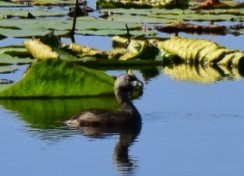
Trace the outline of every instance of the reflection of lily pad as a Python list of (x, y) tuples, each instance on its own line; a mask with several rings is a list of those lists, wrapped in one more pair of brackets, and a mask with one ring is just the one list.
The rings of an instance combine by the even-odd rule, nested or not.
[(56, 59), (50, 59), (40, 62), (34, 63), (31, 67), (25, 74), (24, 78), (19, 81), (8, 88), (0, 92), (0, 98), (29, 98), (34, 97), (38, 98), (49, 97), (81, 97), (94, 96), (109, 95), (113, 94), (113, 88), (114, 78), (102, 72), (90, 69), (60, 60)]
[(55, 99), (33, 100), (0, 100), (0, 104), (5, 108), (12, 111), (17, 112), (23, 120), (30, 124), (31, 126), (39, 128), (52, 128), (59, 125), (61, 121), (62, 122), (70, 118), (74, 115), (80, 112), (85, 110), (94, 108), (107, 109), (115, 110), (119, 108), (119, 106), (117, 102), (113, 96), (98, 98), (92, 98), (70, 99)]
[(180, 65), (175, 65), (171, 67), (164, 67), (163, 72), (164, 73), (168, 75), (172, 78), (176, 80), (190, 81), (194, 82), (203, 83), (211, 83), (224, 79), (240, 79), (242, 76), (237, 68), (230, 68), (218, 66), (219, 67), (204, 66), (199, 64), (195, 65), (187, 64), (178, 64)]

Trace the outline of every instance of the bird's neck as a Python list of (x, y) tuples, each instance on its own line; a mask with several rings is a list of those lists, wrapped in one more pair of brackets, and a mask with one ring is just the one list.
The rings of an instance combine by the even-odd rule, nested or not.
[(121, 106), (121, 110), (124, 111), (130, 111), (134, 113), (138, 113), (139, 115), (139, 113), (136, 108), (131, 101), (129, 96), (129, 92), (118, 89), (118, 90), (113, 91), (115, 92), (115, 96), (117, 100)]

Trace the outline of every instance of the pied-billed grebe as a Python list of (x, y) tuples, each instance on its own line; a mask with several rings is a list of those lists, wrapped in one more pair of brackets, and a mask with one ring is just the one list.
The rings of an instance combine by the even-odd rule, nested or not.
[(129, 93), (136, 87), (139, 86), (143, 86), (142, 82), (137, 79), (134, 74), (132, 74), (127, 73), (122, 75), (117, 78), (114, 84), (114, 93), (117, 100), (121, 106), (120, 110), (115, 112), (113, 111), (99, 109), (95, 109), (83, 112), (75, 116), (71, 119), (65, 122), (68, 126), (76, 127), (85, 126), (93, 126), (120, 127), (133, 125), (141, 125), (141, 118), (140, 114), (136, 108), (132, 103), (130, 99)]

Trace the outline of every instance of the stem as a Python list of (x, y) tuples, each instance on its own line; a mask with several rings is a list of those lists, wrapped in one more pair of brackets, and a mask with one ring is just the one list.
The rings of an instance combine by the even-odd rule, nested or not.
[(72, 28), (70, 32), (70, 35), (72, 43), (75, 43), (74, 33), (75, 33), (76, 24), (77, 12), (79, 4), (78, 5), (78, 0), (76, 0), (75, 9), (73, 19), (73, 23)]
[(126, 23), (125, 25), (127, 32), (128, 45), (129, 45), (131, 41), (131, 37), (128, 26), (127, 25)]

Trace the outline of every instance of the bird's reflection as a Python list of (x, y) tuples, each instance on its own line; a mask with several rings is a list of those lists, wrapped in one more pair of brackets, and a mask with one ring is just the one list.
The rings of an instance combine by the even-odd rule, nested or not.
[(100, 126), (94, 127), (89, 126), (87, 127), (79, 127), (78, 129), (81, 133), (83, 135), (90, 138), (104, 138), (109, 137), (109, 136), (118, 134), (119, 136), (118, 142), (116, 144), (114, 148), (113, 155), (113, 160), (119, 172), (123, 174), (128, 175), (133, 174), (136, 167), (137, 167), (137, 161), (130, 157), (129, 153), (129, 149), (132, 144), (133, 146), (133, 144), (139, 135), (141, 130), (141, 123), (140, 125), (133, 127), (128, 127), (130, 128), (123, 127), (119, 128), (117, 127), (113, 128), (99, 127)]

